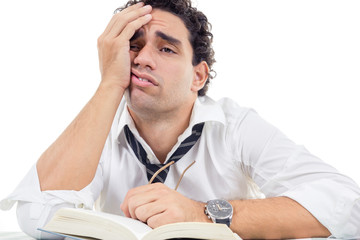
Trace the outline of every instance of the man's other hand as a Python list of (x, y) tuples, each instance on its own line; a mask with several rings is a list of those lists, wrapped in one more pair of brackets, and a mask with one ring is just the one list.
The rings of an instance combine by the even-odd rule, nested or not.
[(132, 218), (137, 219), (148, 224), (150, 227), (155, 228), (166, 224), (178, 222), (207, 222), (211, 221), (207, 217), (204, 212), (205, 203), (198, 202), (185, 197), (178, 192), (169, 188), (165, 185), (161, 183), (154, 183), (156, 184), (145, 185), (130, 190), (127, 194), (121, 206), (121, 208), (125, 215)]

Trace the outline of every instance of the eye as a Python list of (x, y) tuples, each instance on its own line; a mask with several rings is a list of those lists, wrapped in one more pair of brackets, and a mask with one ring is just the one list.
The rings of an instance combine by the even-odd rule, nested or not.
[(136, 52), (137, 52), (141, 49), (140, 48), (138, 45), (134, 44), (130, 44), (130, 50)]
[(163, 48), (161, 48), (160, 51), (162, 52), (171, 53), (175, 53), (172, 49), (165, 47)]

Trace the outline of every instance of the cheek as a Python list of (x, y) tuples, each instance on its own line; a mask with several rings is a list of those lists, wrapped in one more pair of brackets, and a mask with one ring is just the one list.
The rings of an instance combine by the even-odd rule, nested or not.
[(184, 64), (184, 62), (176, 62), (173, 64), (169, 64), (171, 63), (168, 62), (164, 63), (164, 67), (165, 66), (164, 70), (169, 77), (175, 81), (185, 81), (190, 82), (193, 77), (193, 69), (192, 65)]
[(171, 85), (173, 85), (173, 87), (175, 90), (179, 90), (181, 89), (185, 91), (186, 91), (191, 89), (192, 81), (192, 76), (191, 71), (185, 68), (175, 68), (171, 70), (169, 69), (168, 69), (167, 75)]

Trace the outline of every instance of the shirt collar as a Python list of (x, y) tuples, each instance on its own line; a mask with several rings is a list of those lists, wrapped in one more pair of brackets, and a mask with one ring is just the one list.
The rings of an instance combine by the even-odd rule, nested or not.
[[(191, 116), (189, 126), (182, 135), (184, 135), (184, 139), (191, 134), (192, 128), (195, 125), (202, 122), (211, 122), (220, 123), (226, 126), (226, 120), (225, 115), (220, 105), (214, 100), (207, 96), (202, 96), (197, 98), (195, 102), (193, 107)], [(123, 107), (123, 111), (120, 117), (118, 127), (117, 136), (119, 137), (125, 125), (129, 125), (128, 126), (134, 135), (139, 136), (139, 134), (135, 126), (135, 124), (128, 110), (127, 105), (125, 99), (123, 99), (121, 104)]]
[(138, 135), (140, 135), (139, 134), (135, 126), (135, 124), (128, 110), (128, 106), (124, 97), (120, 105), (123, 105), (123, 107), (121, 115), (119, 116), (119, 120), (117, 136), (118, 136), (118, 138), (122, 131), (124, 126), (127, 125), (132, 132), (133, 134)]
[(220, 105), (215, 101), (209, 97), (207, 96), (203, 96), (197, 98), (194, 104), (191, 117), (189, 126), (193, 126), (196, 124), (203, 122), (218, 122), (223, 124), (224, 125), (226, 124), (226, 120), (225, 115)]
[[(189, 125), (185, 131), (179, 136), (177, 142), (172, 149), (167, 155), (166, 162), (178, 147), (182, 141), (192, 134), (192, 127), (197, 124), (203, 122), (208, 123), (218, 123), (226, 125), (225, 115), (220, 105), (209, 97), (205, 96), (197, 98), (195, 102), (193, 107)], [(140, 135), (135, 126), (135, 124), (128, 110), (127, 105), (124, 98), (119, 108), (119, 119), (117, 133), (117, 139), (120, 144), (120, 137), (123, 131), (124, 126), (127, 125), (137, 139), (143, 147), (147, 154), (148, 159), (152, 163), (160, 163), (156, 157), (152, 150), (145, 141)], [(206, 123), (203, 132), (206, 128)]]

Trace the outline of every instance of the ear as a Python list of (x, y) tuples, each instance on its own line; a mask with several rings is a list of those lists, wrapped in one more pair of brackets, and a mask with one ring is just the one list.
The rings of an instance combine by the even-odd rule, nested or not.
[(205, 84), (207, 79), (208, 79), (209, 73), (209, 68), (206, 62), (204, 61), (203, 61), (198, 64), (198, 65), (194, 67), (194, 76), (192, 84), (191, 89), (193, 92), (197, 92), (201, 89), (202, 89)]

